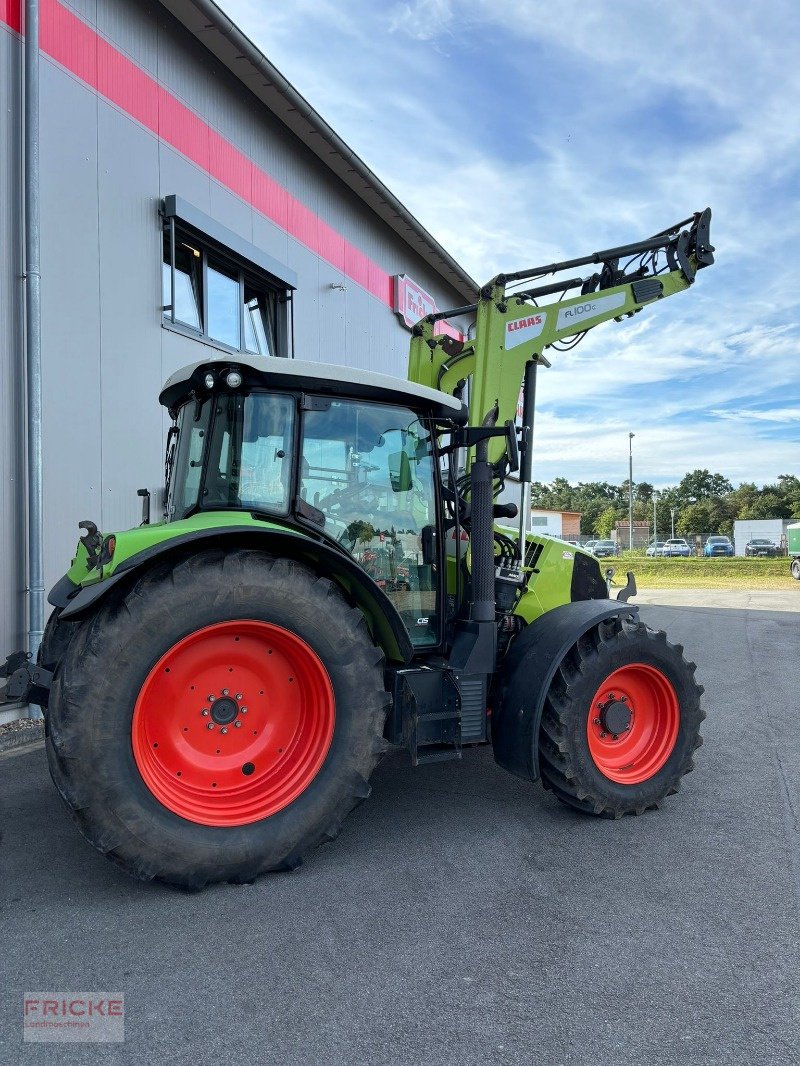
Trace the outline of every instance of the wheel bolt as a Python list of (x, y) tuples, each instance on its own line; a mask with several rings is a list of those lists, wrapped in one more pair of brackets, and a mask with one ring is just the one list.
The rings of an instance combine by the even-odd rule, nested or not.
[(209, 722), (207, 726), (208, 731), (209, 730), (213, 730), (214, 728), (214, 724), (213, 722)]
[(207, 717), (209, 716), (209, 711), (207, 708), (203, 708), (201, 712), (202, 716)]
[(606, 731), (601, 731), (600, 736), (602, 738), (606, 738), (608, 734), (607, 735)]
[(243, 694), (241, 693), (237, 693), (235, 698), (236, 698), (237, 701), (241, 700), (243, 698)]
[(221, 730), (221, 732), (223, 735), (227, 734), (228, 730), (227, 727), (223, 727)]
[(235, 728), (241, 728), (241, 721), (237, 720), (235, 723)]
[[(599, 717), (593, 719), (593, 724), (598, 725), (602, 724), (601, 723), (601, 719)], [(203, 712), (206, 713), (208, 712)]]
[(223, 688), (222, 693), (223, 696), (227, 696), (229, 695), (229, 691), (227, 688)]
[(242, 707), (241, 706), (240, 711), (242, 714), (246, 714), (248, 710), (248, 708), (246, 707)]
[(208, 702), (213, 702), (216, 698), (214, 694), (210, 694), (206, 697)]

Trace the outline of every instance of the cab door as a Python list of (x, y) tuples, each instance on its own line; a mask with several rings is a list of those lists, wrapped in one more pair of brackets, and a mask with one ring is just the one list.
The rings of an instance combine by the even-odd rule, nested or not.
[(437, 527), (437, 468), (433, 432), (419, 414), (406, 407), (316, 396), (303, 412), (299, 477), (299, 496), (324, 515), (326, 534), (336, 539), (395, 604), (415, 648), (438, 646), (441, 640), (440, 600), (440, 567), (430, 559), (430, 550), (423, 551), (424, 530)]

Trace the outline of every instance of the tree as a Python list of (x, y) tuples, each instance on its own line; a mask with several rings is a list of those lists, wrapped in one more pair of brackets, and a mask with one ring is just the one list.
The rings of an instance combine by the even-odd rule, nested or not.
[(702, 534), (710, 535), (718, 532), (719, 522), (724, 516), (715, 505), (715, 501), (702, 501), (683, 507), (676, 521), (676, 530), (683, 536)]
[(608, 539), (611, 533), (620, 517), (617, 510), (612, 506), (608, 506), (600, 514), (595, 524), (594, 530), (601, 539)]
[(744, 508), (739, 517), (745, 520), (782, 519), (791, 518), (791, 509), (787, 502), (778, 494), (770, 492), (762, 492), (752, 503)]
[(696, 469), (683, 477), (677, 488), (677, 495), (686, 503), (702, 500), (725, 495), (733, 491), (733, 486), (724, 476), (718, 473), (712, 474), (706, 469)]
[(346, 530), (346, 536), (354, 546), (359, 540), (363, 543), (368, 543), (376, 536), (376, 532), (373, 526), (369, 523), (363, 520), (354, 520), (348, 526)]
[(782, 474), (778, 476), (778, 489), (780, 494), (786, 502), (793, 518), (800, 518), (800, 479), (794, 475)]

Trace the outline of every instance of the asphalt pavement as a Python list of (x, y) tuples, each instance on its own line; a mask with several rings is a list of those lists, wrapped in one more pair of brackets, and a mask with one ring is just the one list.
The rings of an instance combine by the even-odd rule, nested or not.
[[(706, 689), (705, 744), (681, 792), (657, 812), (611, 823), (575, 815), (542, 790), (497, 769), (488, 748), (469, 750), (462, 762), (411, 768), (403, 756), (388, 757), (373, 778), (373, 795), (349, 819), (340, 837), (293, 873), (270, 876), (250, 886), (218, 886), (195, 895), (132, 881), (80, 840), (51, 784), (41, 746), (0, 757), (0, 979), (0, 1060), (4, 1063), (135, 1063), (394, 1064), (759, 1064), (800, 1064), (800, 729), (800, 613), (718, 608), (642, 607), (644, 618), (684, 644)], [(125, 994), (124, 1044), (22, 1044), (22, 993), (96, 991)]]

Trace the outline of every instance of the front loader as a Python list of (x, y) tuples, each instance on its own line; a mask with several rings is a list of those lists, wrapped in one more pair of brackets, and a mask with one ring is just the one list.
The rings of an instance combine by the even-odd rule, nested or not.
[[(168, 379), (159, 398), (174, 419), (167, 438), (164, 516), (152, 523), (147, 492), (140, 527), (103, 535), (87, 520), (71, 567), (48, 596), (53, 607), (36, 663), (20, 652), (8, 657), (0, 702), (32, 700), (45, 710), (48, 761), (54, 782), (86, 838), (131, 875), (193, 887), (217, 881), (248, 881), (267, 871), (292, 868), (318, 843), (336, 836), (347, 813), (370, 793), (369, 775), (389, 745), (407, 749), (414, 764), (460, 758), (465, 745), (491, 742), (498, 765), (528, 780), (540, 780), (561, 802), (604, 818), (641, 813), (676, 791), (700, 742), (700, 688), (680, 648), (638, 620), (633, 578), (614, 601), (596, 559), (582, 549), (527, 531), (536, 375), (547, 350), (574, 343), (599, 323), (623, 320), (692, 285), (698, 270), (713, 263), (708, 209), (644, 241), (496, 278), (481, 289), (477, 304), (426, 317), (413, 329), (407, 381), (341, 367), (237, 354), (189, 365)], [(474, 339), (456, 340), (437, 331), (439, 318), (475, 314)], [(496, 501), (508, 475), (520, 471), (521, 507)], [(598, 271), (560, 280), (541, 280), (596, 263)], [(519, 517), (518, 533), (498, 523)], [(515, 417), (524, 384), (522, 425)]]

